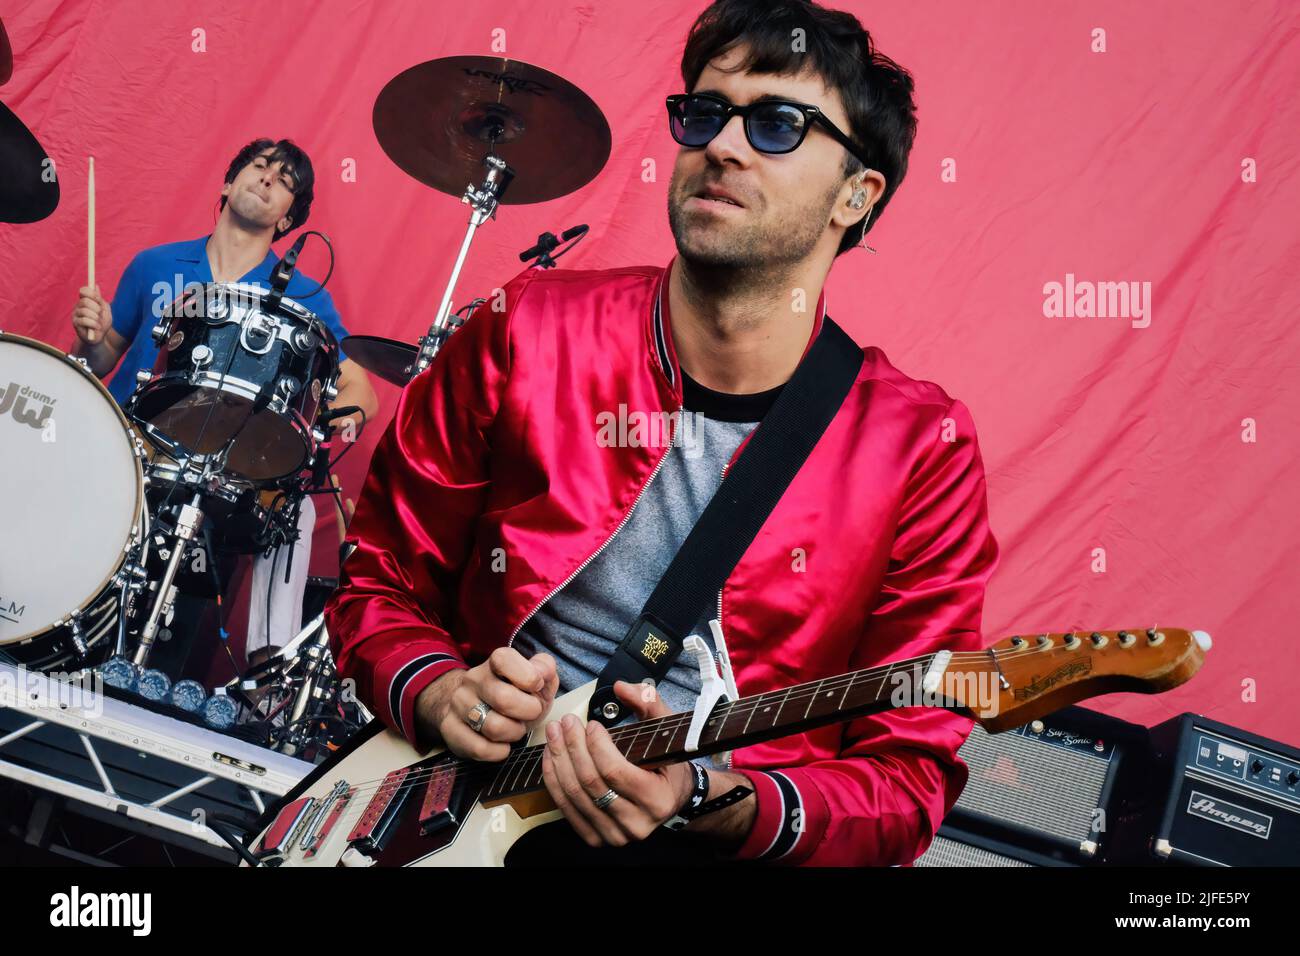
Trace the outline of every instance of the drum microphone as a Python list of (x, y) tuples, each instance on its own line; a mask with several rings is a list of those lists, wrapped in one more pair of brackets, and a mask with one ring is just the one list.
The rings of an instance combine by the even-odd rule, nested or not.
[(580, 224), (567, 230), (558, 238), (552, 233), (544, 233), (539, 235), (537, 244), (521, 253), (520, 260), (525, 262), (538, 257), (537, 265), (543, 268), (555, 267), (555, 257), (549, 255), (560, 243), (578, 239), (587, 232), (589, 228), (586, 224)]
[(307, 232), (298, 237), (272, 271), (270, 282), (271, 290), (265, 301), (266, 309), (273, 311), (277, 310), (289, 283), (296, 270), (297, 259), (303, 248), (308, 237), (313, 233)]

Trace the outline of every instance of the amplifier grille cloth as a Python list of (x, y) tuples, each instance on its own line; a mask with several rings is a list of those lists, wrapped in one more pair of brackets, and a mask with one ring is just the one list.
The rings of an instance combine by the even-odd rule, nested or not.
[(941, 836), (936, 836), (930, 847), (913, 865), (917, 867), (964, 867), (971, 866), (988, 867), (1031, 867), (1031, 864)]
[(1041, 833), (1066, 840), (1071, 845), (1098, 838), (1092, 831), (1092, 814), (1098, 803), (1108, 767), (1106, 760), (1066, 748), (1040, 742), (1036, 738), (1015, 733), (990, 735), (978, 724), (958, 753), (970, 768), (970, 778), (955, 807), (1023, 825)]

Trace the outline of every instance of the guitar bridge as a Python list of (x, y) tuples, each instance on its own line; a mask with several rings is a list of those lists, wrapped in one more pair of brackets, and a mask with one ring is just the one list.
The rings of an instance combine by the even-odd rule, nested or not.
[(304, 797), (293, 801), (283, 807), (261, 839), (254, 847), (252, 851), (258, 857), (271, 858), (281, 857), (292, 844), (296, 835), (317, 804), (316, 798)]
[(299, 848), (307, 859), (313, 858), (338, 821), (350, 801), (355, 790), (344, 781), (339, 781), (328, 796), (323, 798), (317, 811), (304, 826)]

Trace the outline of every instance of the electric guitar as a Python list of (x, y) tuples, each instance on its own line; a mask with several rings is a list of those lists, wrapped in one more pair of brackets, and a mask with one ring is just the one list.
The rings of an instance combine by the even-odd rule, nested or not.
[[(991, 734), (1009, 730), (1086, 698), (1116, 692), (1160, 693), (1181, 685), (1199, 670), (1211, 641), (1205, 631), (1151, 630), (1056, 633), (1007, 638), (978, 653), (943, 651), (716, 704), (706, 718), (695, 750), (687, 750), (690, 712), (614, 727), (610, 736), (629, 761), (640, 766), (660, 765), (731, 750), (898, 707), (939, 706), (973, 717)], [(402, 736), (374, 721), (286, 797), (247, 848), (265, 866), (457, 866), (502, 865), (509, 849), (532, 828), (562, 819), (541, 779), (546, 723), (571, 713), (584, 721), (594, 681), (557, 698), (547, 718), (501, 762), (478, 764), (441, 747), (420, 754)]]

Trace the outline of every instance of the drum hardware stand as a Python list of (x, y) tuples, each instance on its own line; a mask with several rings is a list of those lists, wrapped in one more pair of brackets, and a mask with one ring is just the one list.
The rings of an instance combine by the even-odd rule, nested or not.
[[(175, 543), (167, 554), (167, 548), (159, 547), (159, 555), (167, 560), (162, 578), (158, 582), (154, 600), (141, 631), (139, 641), (132, 659), (137, 668), (143, 669), (156, 639), (160, 620), (171, 611), (177, 591), (174, 582), (182, 561), (190, 549), (204, 522), (203, 499), (221, 472), (230, 445), (211, 455), (198, 456), (176, 442), (167, 440), (166, 449), (169, 455), (181, 463), (179, 478), (181, 482), (195, 486), (191, 501), (181, 506), (173, 534)], [(195, 457), (202, 457), (202, 468), (196, 473), (192, 467)]]
[(307, 661), (304, 670), (304, 678), (291, 712), (291, 721), (297, 721), (303, 717), (308, 703), (312, 696), (317, 676), (325, 669), (324, 660), (328, 650), (329, 636), (322, 617), (318, 619), (316, 635), (311, 641), (307, 642), (299, 656)]
[(163, 576), (158, 584), (156, 598), (142, 629), (139, 642), (132, 659), (137, 666), (143, 668), (154, 643), (160, 620), (163, 615), (171, 611), (176, 592), (174, 581), (181, 562), (203, 521), (203, 512), (200, 506), (203, 494), (196, 491), (191, 502), (182, 506), (176, 525), (175, 537), (176, 543), (169, 556)]
[[(473, 239), (479, 226), (495, 216), (497, 206), (515, 174), (510, 166), (490, 151), (483, 161), (488, 170), (482, 183), (477, 189), (471, 182), (460, 201), (471, 206), (472, 210), (467, 230), (434, 321), (428, 332), (419, 339), (420, 350), (413, 365), (406, 370), (412, 377), (428, 368), (437, 353), (458, 324), (451, 321), (451, 306), (453, 293)], [(504, 130), (495, 126), (489, 139), (494, 143)]]
[[(304, 626), (292, 640), (272, 656), (226, 686), (228, 692), (235, 691), (246, 692), (279, 685), (280, 693), (290, 697), (270, 712), (271, 717), (288, 706), (283, 738), (272, 743), (271, 748), (291, 756), (301, 754), (316, 733), (309, 725), (313, 719), (310, 710), (334, 699), (337, 673), (329, 649), (329, 637), (323, 614), (319, 614)], [(371, 716), (356, 703), (360, 717), (357, 728)]]

